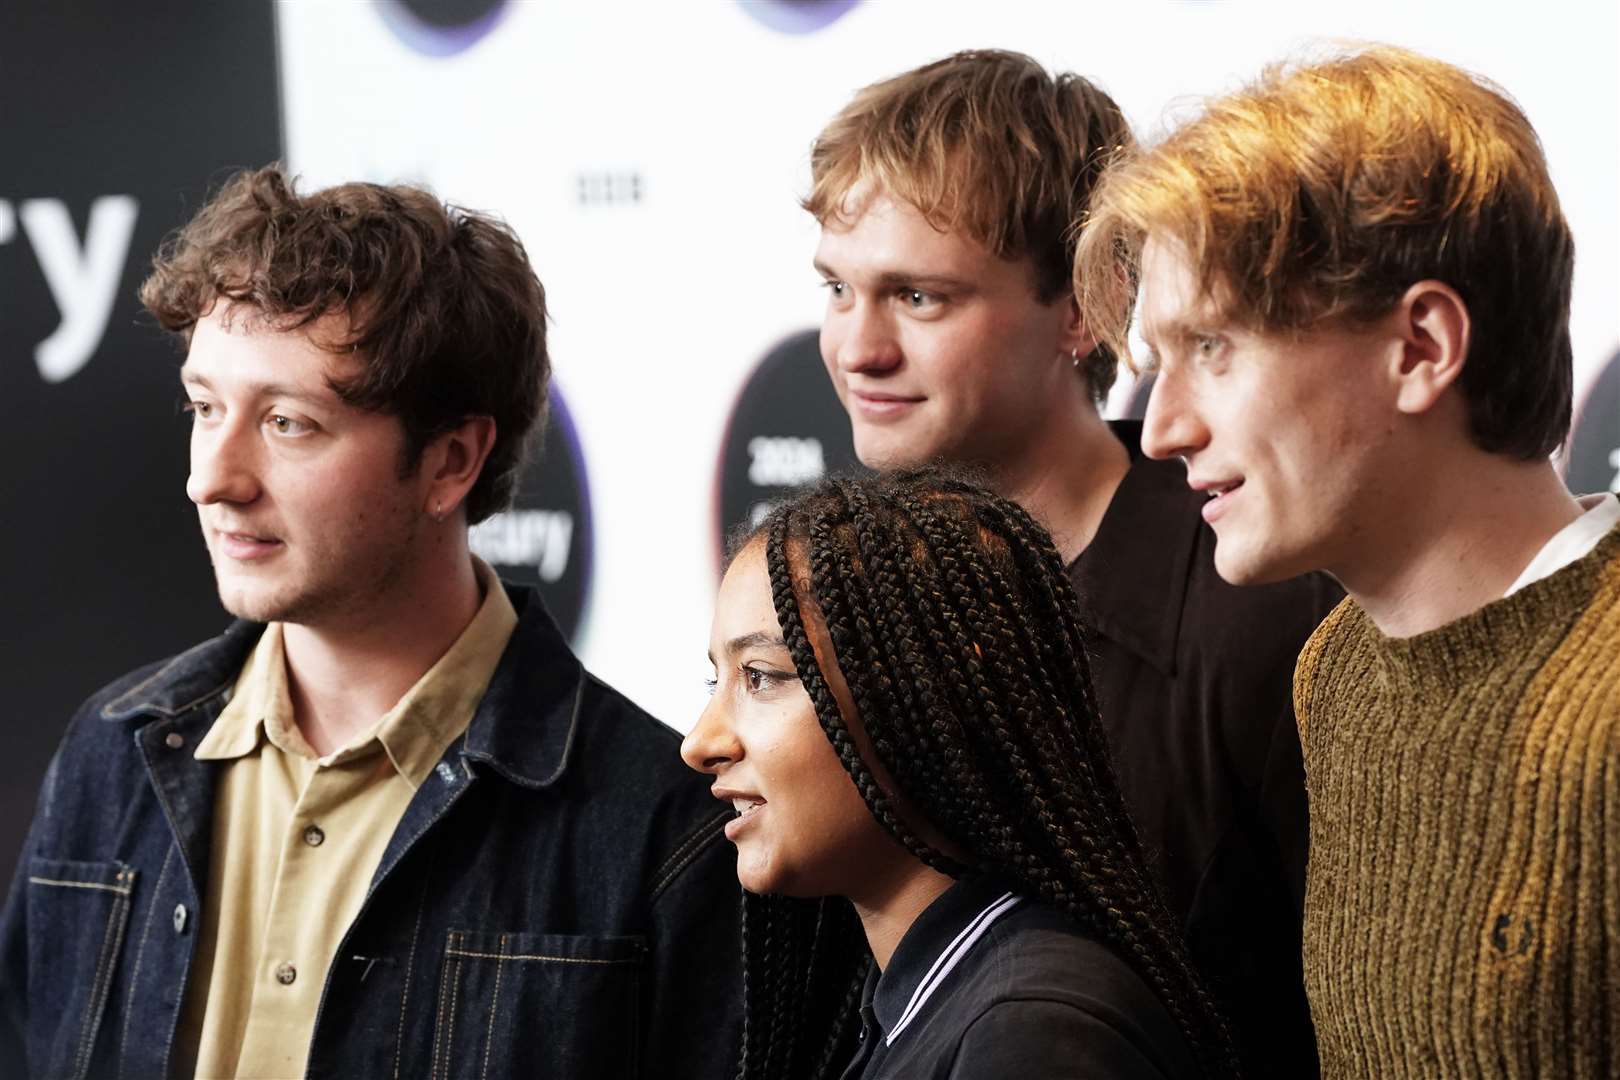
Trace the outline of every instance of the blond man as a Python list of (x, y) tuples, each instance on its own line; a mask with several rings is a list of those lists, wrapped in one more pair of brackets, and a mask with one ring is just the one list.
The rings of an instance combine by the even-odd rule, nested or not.
[(1269, 71), (1109, 177), (1096, 194), (1076, 262), (1090, 326), (1122, 343), (1130, 317), (1132, 280), (1141, 280), (1140, 325), (1158, 370), (1143, 441), (1150, 455), (1185, 460), (1188, 484), (1207, 495), (1219, 571), (1232, 583), (1264, 583), (1309, 570), (1328, 570), (1350, 594), (1307, 643), (1294, 682), (1312, 807), (1304, 966), (1326, 1076), (1613, 1076), (1620, 1072), (1620, 990), (1614, 982), (1620, 915), (1620, 509), (1613, 495), (1572, 499), (1547, 460), (1570, 426), (1572, 241), (1533, 128), (1504, 92), (1457, 68), (1401, 50), (1373, 48)]
[(1115, 379), (1116, 360), (1086, 329), (1070, 283), (1073, 220), (1111, 156), (1132, 141), (1123, 114), (1103, 91), (1075, 73), (1050, 74), (1026, 55), (978, 50), (951, 57), (863, 89), (822, 131), (812, 151), (813, 187), (804, 204), (823, 226), (816, 261), (829, 293), (820, 346), (864, 464), (883, 469), (939, 458), (980, 466), (1002, 494), (1028, 506), (1053, 532), (1093, 628), (1093, 675), (1126, 801), (1201, 974), (1230, 1020), (1247, 1076), (1309, 1077), (1317, 1067), (1299, 962), (1306, 828), (1302, 771), (1288, 679), (1299, 646), (1340, 595), (1330, 581), (1311, 576), (1259, 591), (1234, 589), (1214, 573), (1213, 536), (1198, 517), (1204, 500), (1186, 490), (1179, 468), (1143, 459), (1138, 448), (1140, 424), (1104, 422), (1097, 407)]

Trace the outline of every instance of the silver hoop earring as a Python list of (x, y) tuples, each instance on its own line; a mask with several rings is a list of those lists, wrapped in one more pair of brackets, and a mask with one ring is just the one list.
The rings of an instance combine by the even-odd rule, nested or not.
[(1082, 361), (1078, 354), (1078, 349), (1071, 349), (1071, 357), (1073, 366), (1076, 370), (1080, 370), (1082, 366)]

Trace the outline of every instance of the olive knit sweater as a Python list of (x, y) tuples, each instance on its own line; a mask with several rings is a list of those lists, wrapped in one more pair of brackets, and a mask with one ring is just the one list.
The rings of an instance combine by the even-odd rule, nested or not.
[(1311, 822), (1303, 962), (1324, 1077), (1620, 1077), (1620, 528), (1615, 528), (1582, 560), (1431, 633), (1387, 639), (1351, 600), (1340, 604), (1306, 644), (1296, 671), (1295, 696), (1306, 767)]

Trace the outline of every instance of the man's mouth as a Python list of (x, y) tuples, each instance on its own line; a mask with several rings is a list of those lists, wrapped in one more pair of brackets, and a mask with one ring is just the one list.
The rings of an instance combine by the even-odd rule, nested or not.
[(282, 543), (277, 537), (246, 532), (215, 530), (221, 553), (234, 560), (249, 561), (265, 557), (282, 549)]
[(883, 420), (897, 418), (923, 402), (924, 397), (903, 395), (885, 392), (871, 392), (855, 390), (850, 392), (849, 401), (851, 412), (870, 420)]
[(1202, 516), (1206, 522), (1212, 524), (1224, 511), (1230, 499), (1243, 485), (1243, 479), (1227, 480), (1197, 487), (1208, 497), (1201, 509)]
[(737, 797), (732, 800), (733, 805), (739, 816), (745, 816), (766, 803), (763, 798), (753, 797)]

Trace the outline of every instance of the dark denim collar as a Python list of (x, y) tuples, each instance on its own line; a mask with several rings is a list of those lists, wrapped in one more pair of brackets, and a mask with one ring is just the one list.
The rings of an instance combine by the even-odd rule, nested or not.
[[(554, 783), (566, 769), (588, 677), (533, 588), (504, 583), (519, 620), (460, 747), (464, 758), (484, 764), (511, 782), (538, 789)], [(101, 711), (103, 720), (121, 722), (148, 717), (177, 718), (216, 696), (227, 696), (264, 625), (237, 620), (222, 634), (177, 656), (156, 673), (109, 702)]]
[(863, 996), (885, 1034), (893, 1032), (922, 984), (946, 951), (972, 922), (1011, 889), (1007, 883), (991, 875), (959, 879), (923, 911), (906, 931), (880, 976), (869, 978)]
[(1201, 520), (1192, 504), (1199, 497), (1187, 487), (1185, 467), (1179, 462), (1148, 460), (1141, 452), (1141, 421), (1110, 421), (1110, 428), (1130, 452), (1131, 466), (1109, 504), (1094, 538), (1073, 564), (1075, 583), (1086, 622), (1106, 637), (1130, 650), (1167, 677), (1174, 676), (1181, 617)]

